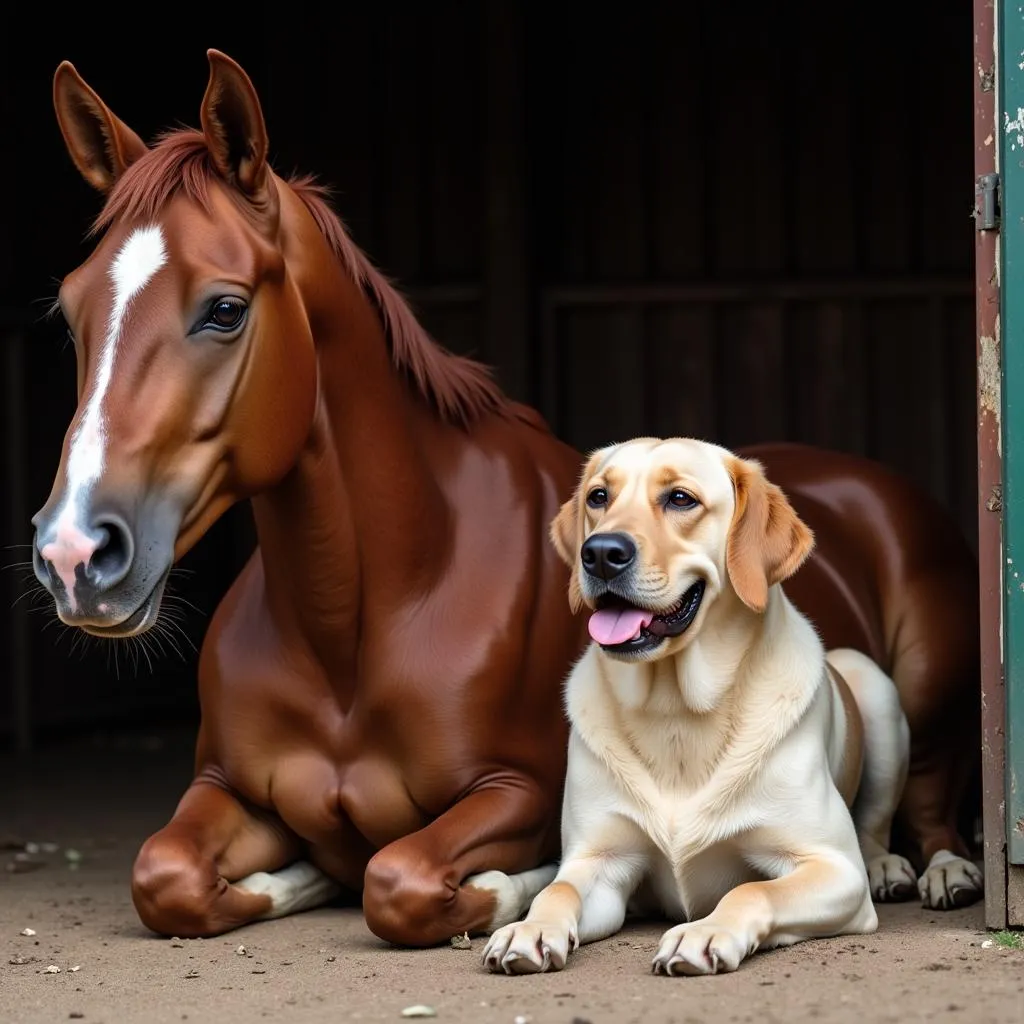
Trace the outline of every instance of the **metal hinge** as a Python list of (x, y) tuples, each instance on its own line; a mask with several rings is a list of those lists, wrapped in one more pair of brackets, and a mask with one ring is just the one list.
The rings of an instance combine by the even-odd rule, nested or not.
[(999, 175), (995, 173), (988, 173), (980, 176), (976, 179), (974, 216), (977, 231), (986, 231), (998, 229), (999, 224)]

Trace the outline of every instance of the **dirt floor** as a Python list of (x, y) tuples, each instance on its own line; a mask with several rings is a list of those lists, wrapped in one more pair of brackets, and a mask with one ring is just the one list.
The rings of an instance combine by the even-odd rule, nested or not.
[(368, 932), (357, 910), (328, 908), (280, 921), (263, 923), (215, 940), (175, 941), (150, 936), (138, 923), (128, 895), (128, 871), (139, 842), (166, 820), (189, 776), (190, 737), (171, 732), (160, 736), (79, 743), (0, 765), (0, 1023), (41, 1024), (77, 1018), (89, 1024), (230, 1023), (265, 1019), (288, 1022), (399, 1021), (405, 1008), (422, 1003), (434, 1009), (439, 1024), (516, 1024), (573, 1024), (815, 1021), (858, 1022), (954, 1021), (975, 1024), (1024, 1021), (1024, 952), (1006, 948), (983, 931), (980, 908), (948, 913), (923, 912), (916, 904), (883, 909), (877, 935), (812, 942), (756, 956), (735, 974), (701, 979), (652, 977), (648, 966), (663, 924), (632, 925), (612, 940), (582, 949), (562, 974), (510, 978), (486, 974), (478, 961), (483, 942), (475, 939), (471, 950), (448, 948), (413, 952), (388, 948)]

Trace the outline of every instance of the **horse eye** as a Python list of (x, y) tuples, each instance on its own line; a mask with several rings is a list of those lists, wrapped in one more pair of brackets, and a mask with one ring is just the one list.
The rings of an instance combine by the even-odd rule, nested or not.
[(668, 501), (671, 506), (677, 509), (689, 509), (695, 507), (698, 503), (694, 497), (688, 493), (680, 489), (674, 489), (669, 496)]
[(587, 504), (592, 508), (599, 508), (603, 507), (607, 504), (608, 498), (607, 491), (603, 488), (594, 488), (587, 496)]
[(242, 302), (236, 299), (221, 299), (216, 302), (211, 310), (209, 321), (210, 325), (226, 330), (231, 330), (240, 324), (244, 316), (246, 307)]

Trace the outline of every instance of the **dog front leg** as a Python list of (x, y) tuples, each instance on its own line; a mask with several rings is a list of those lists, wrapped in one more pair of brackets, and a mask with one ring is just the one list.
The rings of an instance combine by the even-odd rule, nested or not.
[(792, 944), (809, 938), (874, 932), (878, 924), (864, 872), (842, 855), (820, 855), (802, 859), (795, 869), (781, 878), (740, 885), (725, 895), (708, 917), (674, 927), (665, 933), (652, 964), (653, 972), (674, 975), (701, 975), (732, 971), (758, 948)]
[(489, 971), (521, 974), (563, 969), (569, 956), (580, 944), (596, 941), (614, 934), (622, 927), (628, 900), (640, 880), (642, 866), (637, 859), (621, 858), (614, 854), (571, 857), (563, 862), (554, 881), (536, 896), (524, 921), (508, 925), (495, 931), (483, 953), (483, 962)]

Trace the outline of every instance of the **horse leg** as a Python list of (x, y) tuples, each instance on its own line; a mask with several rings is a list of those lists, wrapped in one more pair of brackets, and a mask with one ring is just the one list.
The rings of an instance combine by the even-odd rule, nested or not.
[(486, 933), (522, 917), (532, 900), (556, 876), (555, 864), (540, 866), (545, 841), (558, 817), (551, 812), (551, 802), (532, 786), (518, 785), (472, 792), (423, 829), (387, 845), (371, 859), (365, 872), (363, 902), (366, 924), (379, 937), (398, 946), (434, 946), (462, 933)]
[(132, 898), (142, 922), (156, 933), (186, 937), (210, 937), (256, 920), (280, 916), (317, 906), (336, 895), (340, 886), (310, 864), (296, 860), (300, 852), (299, 842), (277, 819), (248, 809), (230, 793), (209, 782), (197, 781), (187, 790), (170, 822), (143, 844), (133, 868)]
[(951, 601), (948, 580), (928, 581), (908, 594), (910, 611), (901, 624), (899, 646), (892, 671), (912, 735), (910, 763), (899, 814), (919, 850), (923, 868), (918, 881), (922, 904), (932, 909), (950, 909), (971, 904), (983, 896), (983, 874), (970, 859), (970, 849), (958, 831), (959, 810), (980, 752), (980, 702), (977, 624), (964, 620), (964, 609)]

